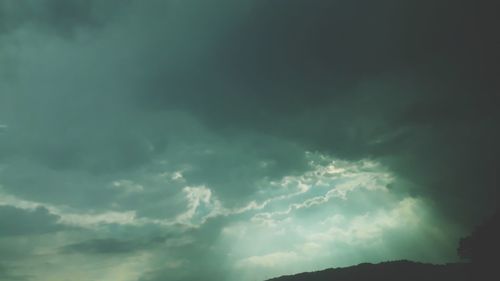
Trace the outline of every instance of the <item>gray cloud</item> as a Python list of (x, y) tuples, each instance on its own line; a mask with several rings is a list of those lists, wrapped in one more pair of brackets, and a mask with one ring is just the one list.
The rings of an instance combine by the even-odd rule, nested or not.
[(0, 264), (0, 278), (2, 278), (2, 280), (11, 281), (17, 281), (30, 280), (30, 277), (28, 276), (17, 275), (11, 272), (15, 270), (13, 270), (4, 265)]
[(32, 211), (28, 211), (8, 206), (0, 206), (0, 236), (8, 236), (31, 235), (41, 234), (45, 233), (56, 232), (64, 229), (65, 228), (57, 223), (59, 217), (49, 214), (48, 210), (41, 207)]
[[(403, 250), (416, 248), (410, 240), (434, 247), (438, 240), (426, 239), (422, 229), (441, 224), (455, 237), (498, 204), (498, 193), (498, 94), (495, 27), (499, 25), (492, 2), (482, 1), (298, 1), (115, 1), (0, 1), (0, 64), (8, 66), (0, 71), (0, 182), (3, 195), (46, 204), (87, 218), (100, 214), (135, 213), (133, 228), (122, 229), (113, 223), (90, 224), (90, 229), (69, 231), (58, 228), (57, 217), (40, 208), (32, 212), (2, 206), (0, 223), (13, 226), (0, 231), (4, 243), (23, 235), (35, 236), (33, 249), (46, 253), (62, 249), (51, 257), (61, 264), (60, 256), (69, 256), (73, 263), (83, 256), (98, 262), (100, 256), (130, 258), (129, 272), (139, 272), (141, 252), (150, 257), (141, 278), (145, 280), (193, 280), (206, 275), (222, 281), (235, 269), (227, 241), (220, 241), (226, 229), (260, 217), (253, 213), (269, 198), (295, 192), (281, 180), (302, 176), (312, 169), (306, 150), (326, 158), (353, 163), (368, 159), (383, 166), (394, 179), (387, 187), (390, 194), (361, 190), (350, 194), (350, 200), (339, 199), (286, 213), (298, 226), (322, 220), (331, 213), (341, 213), (349, 220), (362, 220), (362, 214), (387, 213), (408, 197), (431, 210), (414, 236), (398, 229), (382, 231), (383, 237), (395, 242), (387, 256), (399, 257)], [(324, 196), (323, 189), (314, 187), (311, 192), (266, 205), (264, 213), (283, 212), (291, 205), (299, 206), (315, 196)], [(274, 253), (258, 252), (241, 262), (247, 265), (282, 256), (292, 257), (294, 249)], [(172, 250), (164, 233), (181, 227), (174, 240), (187, 235), (192, 241)], [(333, 244), (348, 262), (356, 260), (349, 245)], [(60, 231), (64, 242), (47, 242), (43, 234)], [(305, 238), (298, 234), (275, 245), (292, 244)], [(372, 244), (362, 252), (374, 259), (378, 258)], [(448, 256), (449, 245), (444, 246), (434, 260)], [(186, 234), (182, 223), (196, 223), (196, 227)], [(426, 247), (415, 257), (431, 259)], [(199, 275), (185, 270), (187, 266), (199, 268)], [(152, 225), (158, 228), (148, 237)], [(271, 223), (287, 224), (277, 219)], [(247, 226), (252, 232), (260, 229)]]
[(30, 28), (67, 38), (73, 38), (78, 31), (94, 29), (101, 26), (122, 6), (127, 5), (127, 1), (92, 1), (70, 0), (66, 1), (56, 0), (48, 0), (36, 1), (30, 0), (19, 2), (20, 1), (5, 0), (0, 3), (0, 34), (9, 33), (21, 28)]
[[(215, 280), (224, 280), (228, 278), (228, 270), (230, 270), (227, 263), (227, 257), (224, 253), (224, 249), (219, 249), (218, 241), (222, 227), (227, 224), (230, 220), (223, 218), (218, 218), (210, 220), (199, 229), (189, 232), (194, 238), (195, 243), (191, 243), (180, 247), (175, 251), (166, 254), (171, 258), (182, 262), (179, 268), (170, 268), (162, 264), (145, 273), (139, 281), (154, 281), (167, 279), (178, 281), (184, 281), (196, 279)], [(185, 269), (196, 267), (197, 270), (187, 270)]]
[(120, 254), (133, 252), (139, 250), (142, 246), (134, 242), (127, 241), (123, 241), (116, 239), (109, 238), (107, 239), (98, 239), (90, 240), (79, 243), (68, 245), (64, 247), (64, 252), (71, 253), (78, 253), (101, 254)]
[[(235, 29), (221, 31), (216, 46), (210, 45), (200, 36), (197, 44), (208, 45), (208, 61), (188, 61), (190, 53), (177, 52), (184, 67), (172, 69), (169, 64), (164, 64), (149, 94), (144, 96), (143, 101), (155, 108), (183, 108), (198, 116), (211, 127), (224, 133), (251, 130), (255, 132), (274, 135), (300, 142), (307, 148), (323, 150), (345, 158), (379, 157), (406, 176), (422, 185), (421, 193), (435, 198), (449, 214), (459, 211), (464, 202), (488, 200), (491, 207), (498, 196), (487, 196), (497, 191), (496, 162), (488, 156), (499, 154), (495, 143), (499, 136), (495, 127), (499, 117), (497, 113), (498, 95), (491, 94), (499, 89), (494, 77), (497, 59), (492, 29), (498, 21), (491, 13), (492, 7), (485, 2), (441, 1), (437, 3), (385, 1), (375, 3), (338, 1), (332, 2), (316, 1), (308, 2), (290, 1), (285, 5), (269, 2), (259, 2), (235, 24)], [(453, 216), (457, 218), (476, 217), (485, 210)], [(465, 195), (447, 201), (448, 194), (457, 192)], [(193, 32), (200, 35), (206, 29), (201, 27)], [(444, 177), (440, 170), (449, 174)], [(469, 185), (480, 186), (479, 190)]]

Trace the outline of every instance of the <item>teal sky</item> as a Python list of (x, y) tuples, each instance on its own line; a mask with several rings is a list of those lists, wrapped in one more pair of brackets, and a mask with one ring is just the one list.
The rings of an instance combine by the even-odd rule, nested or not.
[(493, 35), (498, 19), (487, 2), (445, 1), (368, 1), (152, 0), (148, 1), (88, 0), (0, 0), (0, 279), (7, 281), (160, 281), (227, 280), (258, 281), (281, 275), (368, 262), (403, 259), (436, 263), (455, 262), (458, 239), (498, 205), (499, 84), (494, 74), (498, 63)]

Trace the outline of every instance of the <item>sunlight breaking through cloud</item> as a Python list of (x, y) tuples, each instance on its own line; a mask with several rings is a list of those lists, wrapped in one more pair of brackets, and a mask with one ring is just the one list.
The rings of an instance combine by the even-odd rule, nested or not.
[[(354, 253), (360, 251), (373, 256), (375, 252), (386, 253), (390, 250), (389, 236), (393, 233), (400, 232), (410, 235), (424, 235), (425, 240), (441, 239), (446, 231), (428, 220), (426, 212), (429, 208), (424, 200), (417, 198), (405, 197), (391, 191), (391, 185), (395, 185), (395, 179), (390, 172), (378, 163), (366, 160), (352, 163), (333, 159), (325, 155), (308, 153), (310, 170), (300, 175), (286, 176), (280, 181), (271, 183), (268, 190), (271, 194), (275, 191), (271, 188), (280, 188), (283, 194), (267, 199), (259, 208), (253, 209), (249, 220), (234, 221), (222, 229), (223, 241), (229, 241), (231, 250), (228, 255), (237, 260), (235, 266), (240, 270), (251, 272), (261, 272), (263, 279), (267, 274), (276, 275), (311, 270), (310, 265), (315, 264), (318, 269), (329, 264), (348, 264), (363, 260)], [(433, 233), (420, 233), (425, 228), (433, 229)], [(393, 258), (404, 258), (396, 254)]]

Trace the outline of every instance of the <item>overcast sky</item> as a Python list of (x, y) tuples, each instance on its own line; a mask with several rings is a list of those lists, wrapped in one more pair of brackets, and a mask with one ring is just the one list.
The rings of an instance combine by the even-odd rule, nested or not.
[(0, 0), (0, 280), (70, 281), (259, 281), (280, 275), (367, 262), (402, 259), (439, 263), (456, 261), (457, 242), (498, 205), (500, 138), (498, 28), (500, 24), (493, 1), (351, 0), (147, 0)]

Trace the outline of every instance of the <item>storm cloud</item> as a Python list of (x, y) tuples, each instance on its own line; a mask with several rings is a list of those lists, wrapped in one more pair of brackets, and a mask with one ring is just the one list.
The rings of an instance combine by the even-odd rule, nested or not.
[(456, 240), (498, 205), (499, 112), (498, 49), (500, 42), (495, 29), (500, 23), (492, 1), (346, 1), (158, 0), (146, 1), (0, 1), (0, 233), (0, 277), (17, 281), (14, 271), (27, 280), (64, 280), (72, 270), (75, 280), (199, 280), (258, 280), (282, 274), (369, 261), (406, 258), (434, 262), (454, 261)]

